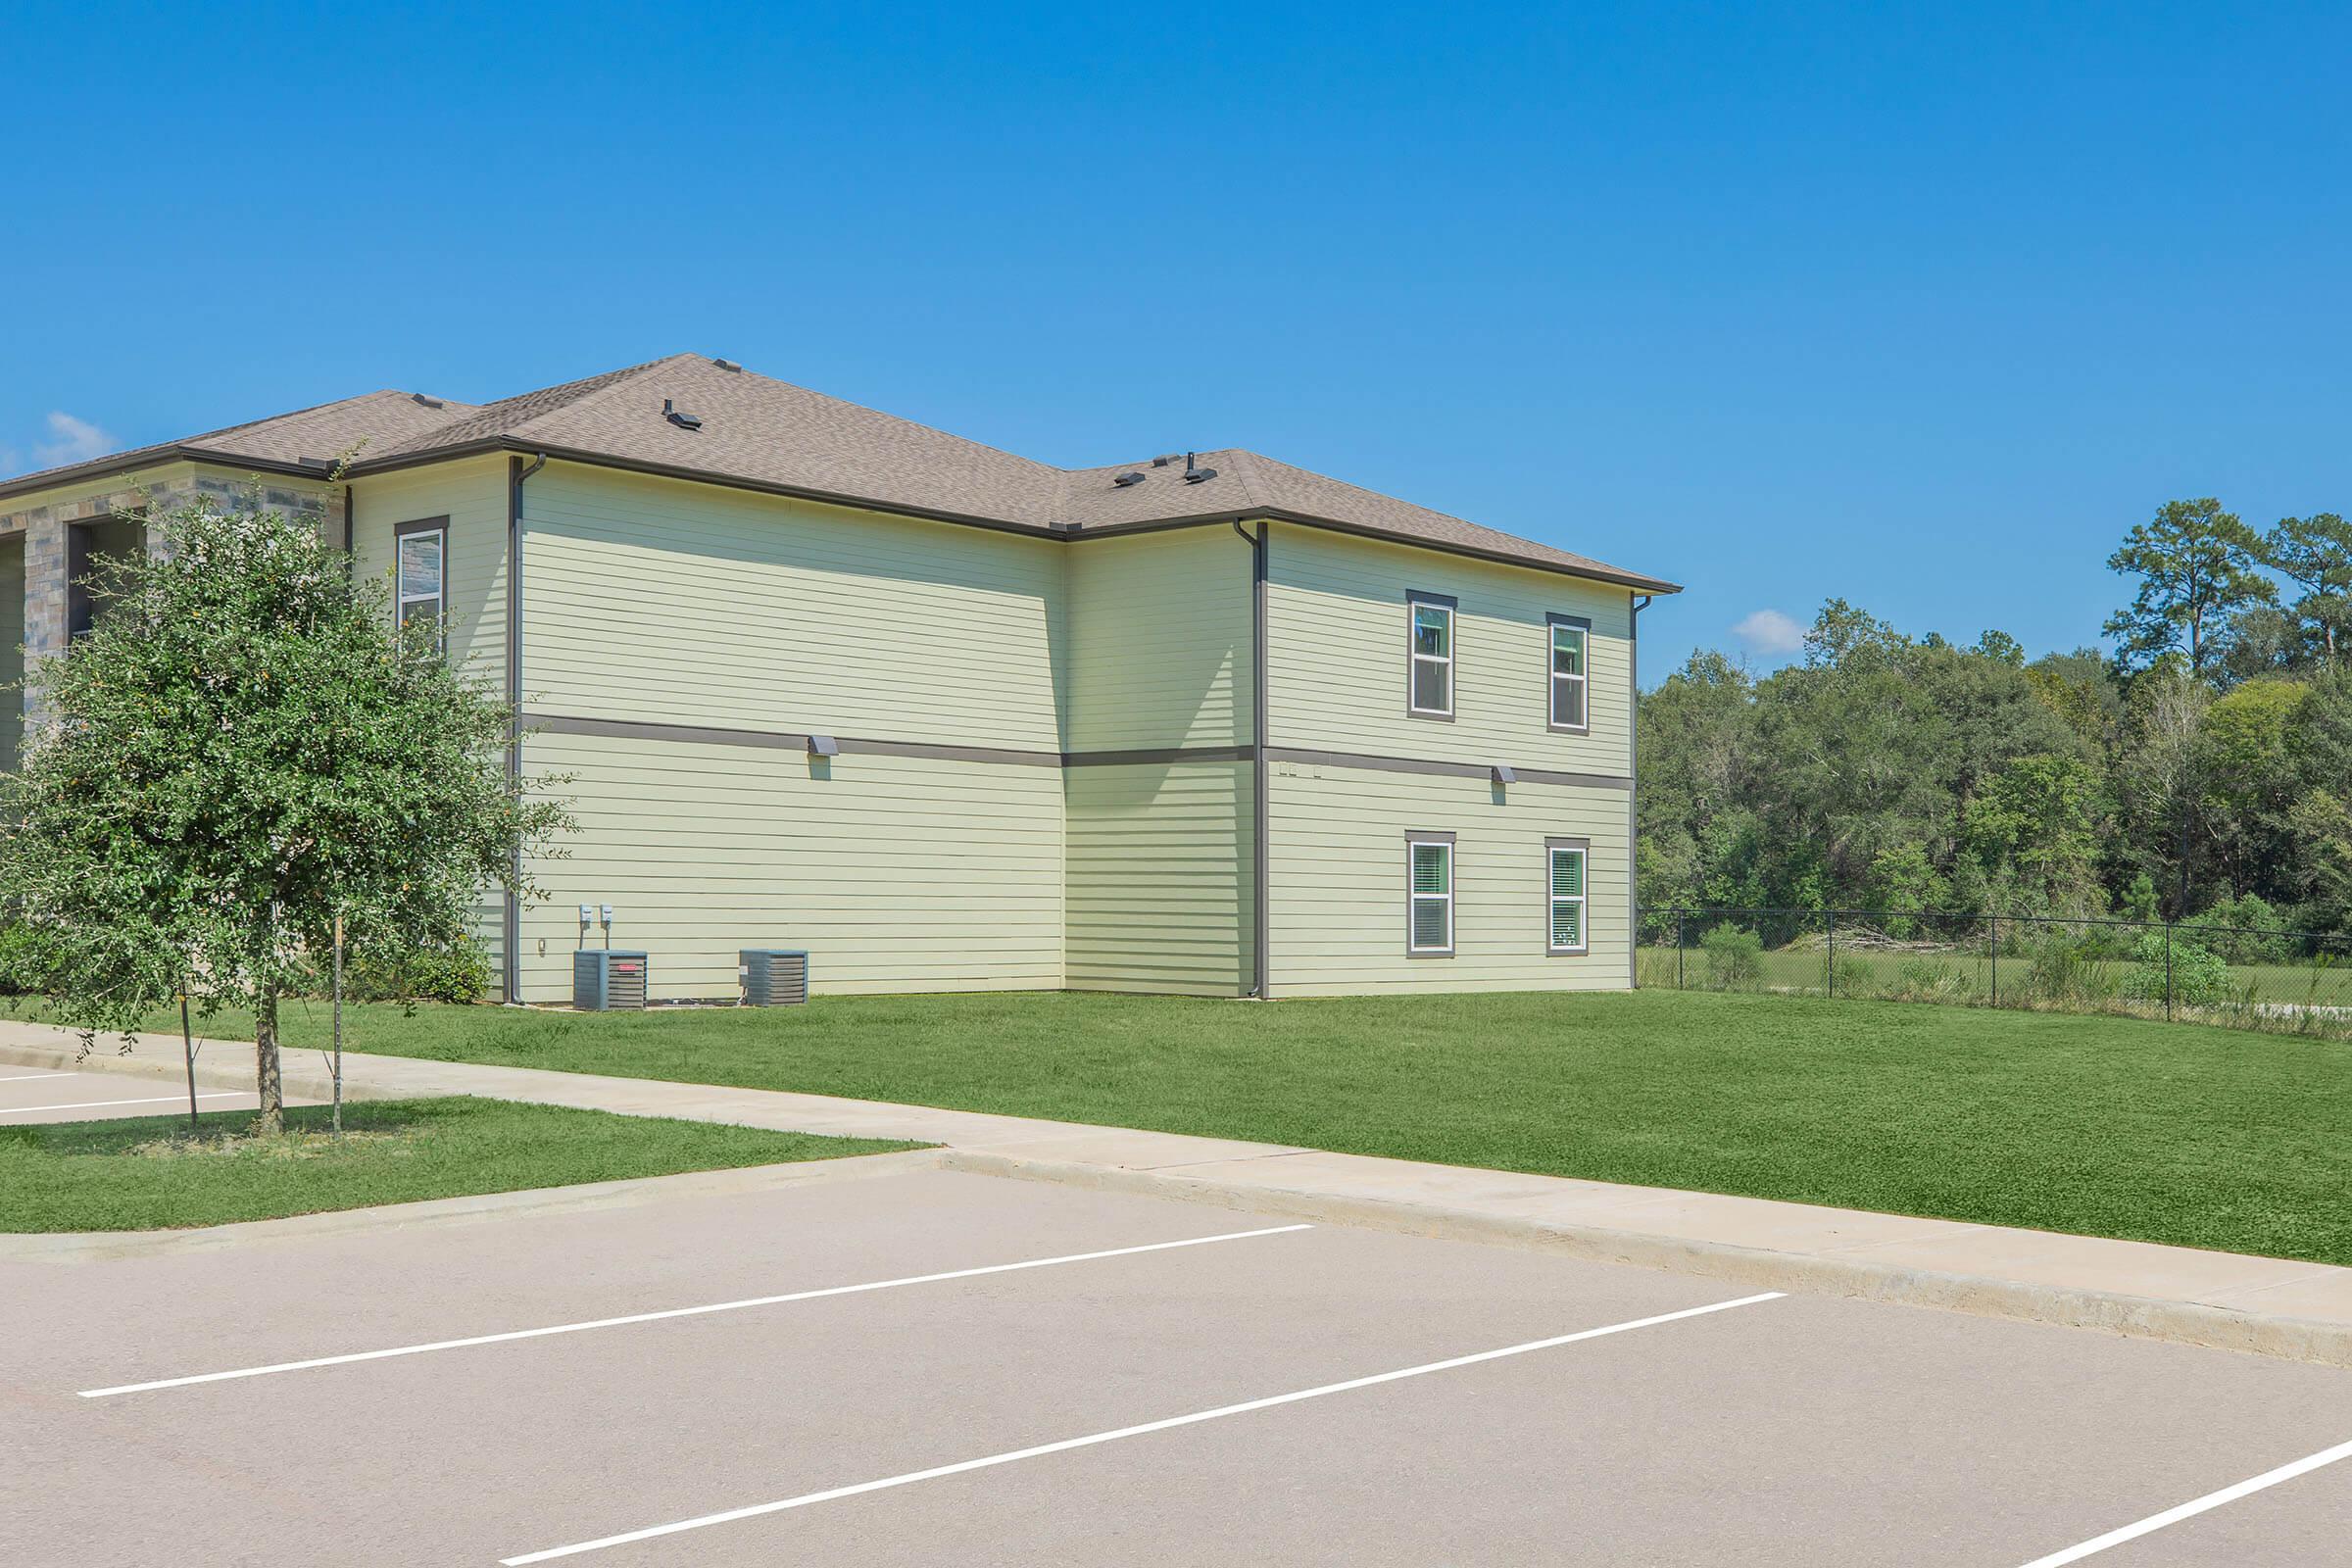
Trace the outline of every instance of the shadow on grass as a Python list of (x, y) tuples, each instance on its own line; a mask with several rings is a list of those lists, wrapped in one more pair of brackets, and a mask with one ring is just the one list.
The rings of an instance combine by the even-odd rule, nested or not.
[[(274, 1139), (254, 1137), (254, 1110), (201, 1112), (194, 1130), (185, 1114), (22, 1125), (0, 1128), (0, 1148), (62, 1157), (107, 1157), (145, 1153), (256, 1152), (270, 1145), (307, 1153), (333, 1148), (331, 1106), (286, 1107), (283, 1134)], [(346, 1102), (343, 1113), (344, 1130), (351, 1147), (380, 1150), (388, 1140), (406, 1141), (428, 1134), (452, 1118), (466, 1114), (467, 1099), (455, 1097), (446, 1102), (410, 1101)]]

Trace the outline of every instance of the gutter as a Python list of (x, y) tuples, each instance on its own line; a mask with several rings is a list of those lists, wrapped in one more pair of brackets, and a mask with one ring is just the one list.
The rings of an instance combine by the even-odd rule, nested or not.
[(730, 475), (671, 465), (634, 461), (579, 449), (528, 446), (501, 436), (353, 465), (352, 473), (367, 475), (488, 453), (528, 453), (581, 465), (814, 502), (849, 509), (1069, 541), (1124, 536), (1166, 529), (1269, 519), (1626, 587), (1647, 594), (1681, 593), (1680, 584), (1595, 564), (1584, 566), (1540, 561), (1459, 542), (1387, 531), (1283, 509), (1256, 506), (1132, 523), (1078, 527), (1063, 523), (1030, 523)]
[(1254, 539), (1234, 519), (1231, 526), (1252, 548), (1252, 604), (1253, 737), (1250, 750), (1253, 789), (1253, 901), (1252, 983), (1249, 995), (1260, 1001), (1269, 999), (1270, 827), (1268, 815), (1267, 599), (1269, 522), (1260, 518)]
[[(526, 467), (520, 457), (510, 457), (506, 638), (507, 646), (507, 693), (511, 711), (507, 770), (510, 792), (519, 795), (522, 773), (522, 574), (523, 563), (522, 495), (524, 482), (547, 465), (548, 455), (540, 452)], [(504, 996), (508, 1004), (519, 1004), (519, 884), (521, 880), (521, 844), (518, 836), (510, 850), (510, 870), (503, 910)]]
[(1653, 601), (1649, 593), (1632, 597), (1629, 617), (1628, 654), (1629, 668), (1628, 767), (1628, 840), (1629, 985), (1638, 988), (1639, 909), (1637, 882), (1639, 815), (1638, 714), (1640, 696), (1638, 672), (1638, 624), (1641, 612)]

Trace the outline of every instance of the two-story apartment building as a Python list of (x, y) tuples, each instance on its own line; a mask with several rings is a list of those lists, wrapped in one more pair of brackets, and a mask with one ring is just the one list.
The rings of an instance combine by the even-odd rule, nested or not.
[(818, 992), (1053, 988), (1266, 996), (1630, 985), (1636, 614), (1670, 584), (1234, 450), (1061, 470), (752, 373), (726, 362), (683, 355), (482, 406), (389, 390), (0, 484), (0, 637), (36, 658), (59, 650), (93, 610), (74, 584), (91, 553), (141, 548), (137, 509), (157, 497), (204, 492), (305, 512), (397, 588), (395, 612), (438, 618), (452, 657), (503, 675), (522, 713), (518, 774), (570, 800), (579, 824), (566, 857), (533, 868), (547, 902), (485, 901), (480, 931), (513, 1000), (566, 1000), (581, 906), (613, 906), (616, 945), (648, 951), (655, 998), (731, 998), (740, 948), (806, 948)]

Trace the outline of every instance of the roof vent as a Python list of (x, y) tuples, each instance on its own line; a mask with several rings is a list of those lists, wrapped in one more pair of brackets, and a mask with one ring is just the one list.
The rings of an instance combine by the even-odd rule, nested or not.
[(419, 393), (411, 394), (412, 401), (420, 406), (430, 409), (441, 409), (446, 406), (444, 400), (432, 397)]
[(711, 363), (714, 367), (730, 372), (740, 372), (743, 368), (739, 363), (720, 358), (712, 358)]
[(1179, 460), (1176, 454), (1169, 454), (1154, 457), (1152, 461), (1152, 467), (1163, 467), (1171, 466)]
[(1116, 475), (1113, 480), (1114, 486), (1123, 488), (1142, 483), (1148, 476), (1140, 470), (1132, 470)]
[(676, 409), (672, 400), (665, 399), (662, 412), (665, 418), (672, 423), (686, 430), (700, 430), (703, 422), (700, 417)]
[(1201, 467), (1197, 465), (1195, 454), (1189, 453), (1186, 456), (1186, 469), (1182, 477), (1186, 483), (1200, 483), (1217, 476), (1217, 470), (1212, 467)]

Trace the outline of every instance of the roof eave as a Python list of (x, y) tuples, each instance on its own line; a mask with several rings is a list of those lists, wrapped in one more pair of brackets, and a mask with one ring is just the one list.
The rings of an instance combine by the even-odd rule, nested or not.
[(1118, 536), (1180, 527), (1247, 521), (1263, 518), (1530, 569), (1610, 583), (1649, 594), (1670, 595), (1684, 591), (1680, 584), (1595, 564), (1589, 566), (1543, 561), (1460, 543), (1385, 530), (1279, 508), (1250, 507), (1131, 523), (1103, 524), (1081, 528), (1073, 536), (1078, 538)]
[(76, 465), (0, 480), (0, 499), (57, 488), (73, 487), (86, 480), (117, 474), (128, 475), (164, 463), (192, 462), (234, 467), (254, 472), (323, 479), (332, 471), (328, 468), (208, 449), (181, 442), (95, 459)]
[(347, 471), (354, 478), (440, 462), (492, 454), (543, 455), (553, 460), (804, 500), (846, 508), (1040, 537), (1084, 539), (1265, 518), (1556, 574), (1611, 583), (1641, 592), (1662, 595), (1682, 592), (1680, 584), (1597, 564), (1588, 567), (1536, 560), (1465, 544), (1381, 530), (1278, 508), (1252, 506), (1133, 523), (1081, 526), (1031, 523), (722, 474), (705, 469), (627, 459), (592, 451), (530, 442), (504, 435), (430, 450), (355, 462)]

